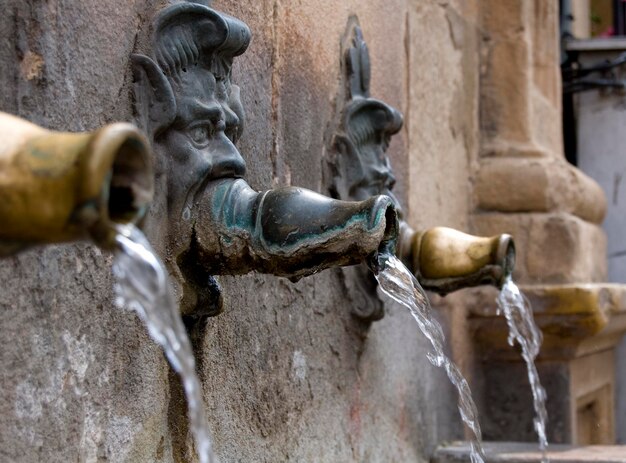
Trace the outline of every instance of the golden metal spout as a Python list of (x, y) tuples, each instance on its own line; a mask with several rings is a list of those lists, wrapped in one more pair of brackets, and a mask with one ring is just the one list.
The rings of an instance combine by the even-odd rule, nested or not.
[(421, 232), (414, 232), (407, 226), (399, 248), (400, 256), (411, 268), (424, 288), (443, 295), (461, 288), (486, 284), (501, 287), (506, 277), (512, 273), (515, 263), (515, 247), (511, 236), (506, 234), (489, 237), (476, 237), (447, 227), (437, 227)]
[(115, 224), (136, 222), (144, 215), (152, 198), (153, 182), (149, 144), (139, 130), (130, 124), (118, 123), (108, 125), (92, 133), (66, 133), (49, 131), (17, 117), (0, 112), (0, 223), (0, 256), (6, 256), (33, 245), (57, 243), (90, 238), (101, 247), (109, 248), (113, 242)]

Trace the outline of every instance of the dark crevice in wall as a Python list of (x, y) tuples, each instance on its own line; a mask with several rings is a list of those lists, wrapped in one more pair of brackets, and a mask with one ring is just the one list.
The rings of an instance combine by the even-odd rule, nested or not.
[(279, 73), (280, 47), (280, 43), (278, 27), (280, 14), (279, 9), (279, 0), (273, 0), (272, 33), (272, 38), (271, 73), (271, 107), (272, 129), (272, 145), (270, 153), (270, 159), (272, 164), (273, 178), (274, 183), (279, 183), (279, 165), (278, 167), (280, 152), (280, 121), (281, 117), (280, 104), (280, 77)]
[(168, 376), (170, 397), (168, 407), (168, 426), (170, 433), (172, 444), (172, 457), (175, 463), (185, 463), (192, 460), (189, 451), (189, 428), (187, 416), (187, 404), (181, 380), (177, 373), (170, 368)]
[[(405, 144), (405, 149), (407, 153), (411, 146), (410, 122), (411, 94), (410, 86), (411, 84), (412, 71), (411, 60), (411, 40), (410, 17), (411, 12), (407, 9), (405, 16), (404, 46), (405, 60), (404, 84), (405, 100), (406, 104), (402, 107), (404, 120), (403, 130), (406, 141)], [(408, 202), (405, 201), (407, 209), (409, 208)], [(411, 165), (407, 165), (406, 168), (409, 169)]]

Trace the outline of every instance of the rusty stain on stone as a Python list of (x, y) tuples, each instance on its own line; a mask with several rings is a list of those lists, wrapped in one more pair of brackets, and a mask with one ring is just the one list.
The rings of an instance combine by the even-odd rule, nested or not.
[(41, 79), (43, 75), (43, 70), (45, 63), (43, 57), (36, 53), (28, 51), (20, 63), (20, 73), (23, 78), (28, 81), (37, 80)]

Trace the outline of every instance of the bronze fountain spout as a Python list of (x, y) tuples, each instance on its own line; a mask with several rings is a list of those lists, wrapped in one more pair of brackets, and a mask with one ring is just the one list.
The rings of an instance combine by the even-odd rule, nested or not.
[(149, 145), (139, 130), (130, 124), (120, 123), (108, 125), (92, 133), (66, 133), (49, 131), (22, 119), (5, 113), (0, 113), (0, 218), (0, 258), (35, 245), (58, 243), (90, 238), (101, 247), (110, 248), (113, 242), (115, 224), (135, 223), (145, 214), (152, 197), (153, 181)]
[(393, 252), (397, 235), (397, 217), (391, 199), (385, 196), (377, 196), (364, 201), (338, 201), (298, 187), (278, 188), (260, 193), (253, 190), (244, 180), (220, 180), (209, 186), (199, 204), (199, 221), (195, 233), (201, 260), (207, 263), (207, 271), (213, 274), (259, 272), (288, 277), (294, 280), (330, 267), (353, 265), (361, 262), (376, 252)]
[(511, 236), (507, 234), (498, 235), (491, 237), (477, 237), (446, 227), (435, 227), (422, 232), (415, 232), (405, 225), (402, 236), (403, 240), (398, 247), (398, 255), (414, 273), (424, 288), (442, 295), (467, 287), (482, 285), (491, 285), (501, 288), (508, 276), (512, 274), (515, 263), (515, 247)]

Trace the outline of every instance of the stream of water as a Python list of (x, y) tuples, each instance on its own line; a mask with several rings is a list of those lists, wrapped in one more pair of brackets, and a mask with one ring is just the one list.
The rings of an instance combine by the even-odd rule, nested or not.
[(187, 399), (190, 425), (200, 463), (217, 463), (213, 451), (202, 399), (201, 383), (196, 373), (193, 351), (178, 309), (168, 274), (145, 237), (139, 229), (131, 225), (117, 227), (117, 248), (113, 270), (115, 278), (114, 290), (116, 297), (115, 302), (117, 306), (134, 310), (144, 322), (152, 339), (162, 347), (173, 369), (180, 374)]
[[(188, 404), (190, 425), (200, 463), (217, 463), (213, 451), (202, 399), (201, 384), (196, 372), (193, 351), (177, 306), (168, 274), (142, 232), (132, 225), (118, 226), (116, 241), (118, 247), (113, 268), (115, 279), (114, 289), (116, 297), (116, 305), (134, 310), (144, 322), (152, 339), (162, 347), (172, 367), (181, 377)], [(471, 441), (471, 463), (484, 463), (484, 454), (476, 407), (472, 398), (469, 386), (459, 369), (444, 352), (445, 337), (441, 326), (433, 316), (429, 300), (414, 275), (394, 256), (380, 256), (381, 270), (375, 273), (380, 288), (386, 296), (407, 308), (432, 346), (433, 351), (427, 355), (433, 365), (443, 368), (458, 392), (458, 406), (461, 418), (474, 435)], [(509, 344), (519, 343), (527, 366), (536, 416), (534, 422), (543, 456), (543, 462), (547, 463), (546, 450), (548, 445), (545, 431), (547, 416), (545, 405), (546, 394), (540, 382), (534, 360), (538, 354), (542, 339), (541, 333), (535, 324), (531, 307), (514, 282), (508, 277), (497, 299), (499, 311), (505, 315), (509, 329)]]
[(534, 425), (538, 437), (543, 463), (548, 463), (547, 452), (548, 444), (546, 434), (547, 413), (546, 408), (546, 393), (540, 382), (538, 372), (534, 361), (539, 352), (542, 341), (542, 335), (534, 320), (532, 307), (509, 275), (497, 299), (498, 311), (504, 314), (509, 328), (508, 342), (512, 347), (516, 341), (520, 346), (522, 351), (522, 356), (527, 366), (528, 377), (532, 391), (535, 414)]
[(422, 287), (414, 276), (396, 256), (379, 256), (378, 260), (382, 264), (379, 272), (374, 272), (382, 292), (394, 301), (406, 307), (416, 321), (421, 331), (430, 342), (433, 350), (428, 356), (429, 361), (434, 365), (445, 370), (449, 379), (458, 391), (458, 407), (462, 420), (473, 433), (473, 438), (470, 443), (471, 447), (471, 453), (470, 457), (472, 463), (483, 463), (485, 458), (482, 443), (482, 438), (475, 404), (472, 398), (469, 386), (459, 369), (444, 352), (445, 338), (441, 325), (433, 316), (431, 305)]

